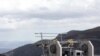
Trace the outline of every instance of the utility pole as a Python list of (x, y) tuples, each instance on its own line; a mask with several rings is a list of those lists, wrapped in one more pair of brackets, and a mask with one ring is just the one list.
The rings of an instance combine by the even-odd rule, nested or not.
[(43, 33), (40, 33), (41, 38), (41, 42), (42, 46), (43, 56), (45, 56), (44, 48), (43, 39)]
[(43, 33), (42, 32), (40, 33), (34, 33), (36, 34), (40, 34), (41, 39), (41, 43), (42, 47), (43, 56), (45, 56), (44, 49), (43, 38)]
[(44, 48), (43, 37), (56, 37), (54, 36), (45, 36), (42, 34), (59, 34), (57, 33), (44, 33), (40, 32), (42, 33), (34, 33), (41, 36), (37, 36), (35, 37), (40, 37), (41, 38), (41, 42), (42, 48), (43, 56), (46, 56), (44, 50)]

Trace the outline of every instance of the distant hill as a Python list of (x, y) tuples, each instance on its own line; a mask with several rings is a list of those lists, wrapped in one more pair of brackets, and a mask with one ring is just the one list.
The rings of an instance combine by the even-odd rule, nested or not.
[(0, 48), (0, 54), (7, 52), (11, 50), (12, 50), (12, 49)]
[[(95, 48), (95, 54), (100, 54), (100, 46), (99, 48), (100, 44), (99, 45), (100, 41), (100, 27), (98, 27), (91, 29), (82, 31), (76, 30), (69, 31), (69, 32), (64, 34), (60, 34), (56, 37), (60, 42), (61, 37), (60, 39), (61, 35), (62, 35), (62, 39), (65, 40), (72, 38), (73, 39), (90, 39), (92, 42)], [(4, 54), (8, 55), (12, 55), (10, 54), (13, 53), (13, 56), (40, 56), (42, 53), (42, 49), (40, 47), (36, 47), (38, 46), (36, 45), (41, 43), (41, 41), (39, 41), (33, 44), (28, 44), (21, 47), (15, 49)], [(49, 40), (44, 40), (43, 39), (44, 43), (48, 43)]]

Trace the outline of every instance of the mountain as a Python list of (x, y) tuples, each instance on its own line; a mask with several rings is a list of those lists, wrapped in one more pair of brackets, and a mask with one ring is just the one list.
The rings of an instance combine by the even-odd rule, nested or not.
[(62, 38), (60, 36), (64, 37), (63, 38), (63, 40), (72, 39), (77, 39), (75, 40), (82, 39), (86, 39), (91, 40), (94, 46), (95, 50), (95, 54), (100, 54), (100, 46), (99, 48), (100, 44), (99, 45), (100, 42), (100, 27), (97, 27), (95, 28), (82, 31), (74, 30), (70, 31), (67, 33), (61, 35), (60, 33), (56, 38), (59, 40)]
[[(63, 34), (59, 34), (56, 38), (60, 41), (62, 35), (62, 40), (66, 40), (71, 38), (74, 39), (87, 39), (91, 40), (95, 48), (95, 54), (100, 54), (100, 46), (99, 48), (100, 44), (99, 45), (100, 42), (100, 27), (97, 27), (95, 28), (82, 31), (77, 30), (73, 30)], [(42, 51), (41, 47), (36, 47), (40, 45), (41, 41), (39, 41), (33, 44), (28, 44), (15, 49), (6, 53), (3, 53), (6, 55), (11, 56), (9, 55), (18, 56), (40, 56), (42, 53)], [(50, 40), (43, 40), (43, 43), (47, 43), (48, 44)], [(13, 53), (13, 54), (12, 55), (12, 53)]]
[[(6, 53), (4, 53), (5, 55), (10, 56), (40, 56), (42, 54), (42, 50), (41, 47), (37, 47), (37, 46), (41, 46), (41, 41), (39, 41), (33, 44), (28, 44), (17, 48)], [(46, 44), (50, 43), (49, 42), (49, 40), (43, 40), (42, 42)]]

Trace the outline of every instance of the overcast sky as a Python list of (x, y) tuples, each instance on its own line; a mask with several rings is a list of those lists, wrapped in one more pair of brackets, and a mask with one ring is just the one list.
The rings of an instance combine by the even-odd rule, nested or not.
[(35, 36), (34, 33), (39, 32), (56, 33), (60, 33), (67, 32), (71, 30), (83, 30), (95, 27), (100, 26), (100, 1), (98, 0), (0, 0), (0, 41), (32, 41), (34, 42), (40, 39), (33, 36)]

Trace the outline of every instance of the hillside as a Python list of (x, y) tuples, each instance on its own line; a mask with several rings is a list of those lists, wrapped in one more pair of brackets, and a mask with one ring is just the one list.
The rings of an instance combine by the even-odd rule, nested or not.
[[(76, 40), (81, 39), (87, 39), (91, 40), (95, 48), (95, 54), (100, 54), (100, 46), (99, 48), (100, 44), (99, 45), (100, 41), (100, 27), (97, 27), (92, 29), (81, 31), (75, 31), (77, 30), (73, 31), (75, 30), (69, 32), (65, 34), (62, 34), (63, 40), (66, 40), (71, 38), (74, 39), (78, 39)], [(61, 37), (60, 39), (61, 34), (59, 34), (56, 38), (60, 41)]]
[[(60, 42), (60, 36), (62, 35), (62, 39), (65, 40), (70, 39), (68, 38), (79, 39), (90, 39), (92, 42), (95, 48), (95, 54), (100, 54), (100, 46), (99, 48), (100, 44), (99, 45), (100, 41), (100, 27), (97, 27), (92, 29), (81, 31), (75, 30), (69, 31), (69, 32), (64, 34), (60, 34), (56, 37)], [(13, 56), (40, 56), (42, 53), (42, 51), (40, 47), (36, 47), (38, 46), (36, 45), (41, 43), (41, 41), (39, 41), (33, 44), (24, 45), (24, 46), (17, 48), (12, 51), (11, 51), (8, 52), (4, 54), (8, 55), (12, 55), (11, 54), (13, 51)], [(49, 40), (44, 40), (43, 39), (44, 43), (48, 43)]]
[[(41, 41), (39, 41), (33, 44), (28, 44), (17, 48), (6, 53), (3, 53), (8, 56), (13, 56), (11, 55), (16, 56), (40, 56), (42, 54), (42, 50), (41, 47), (36, 47), (41, 44)], [(42, 42), (46, 44), (47, 44), (49, 40), (43, 40)]]

